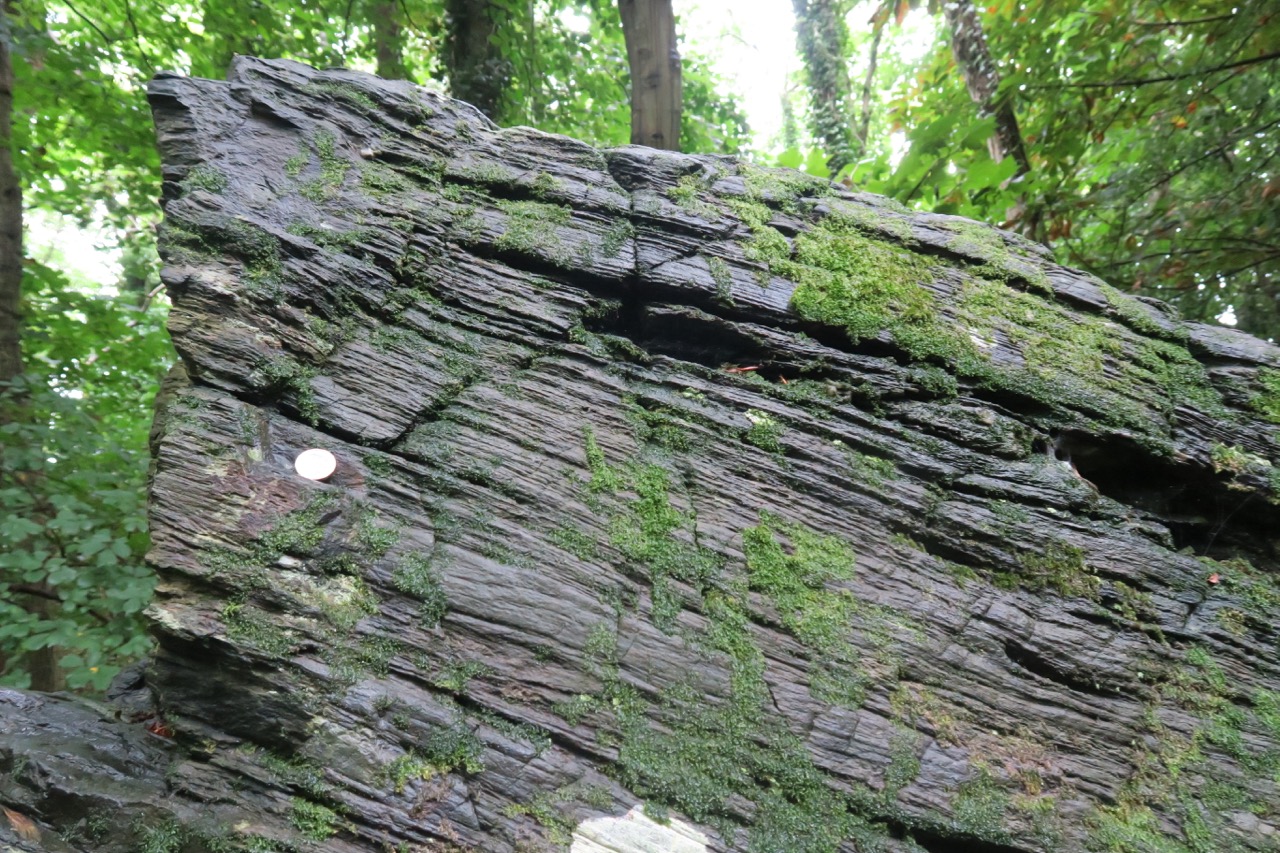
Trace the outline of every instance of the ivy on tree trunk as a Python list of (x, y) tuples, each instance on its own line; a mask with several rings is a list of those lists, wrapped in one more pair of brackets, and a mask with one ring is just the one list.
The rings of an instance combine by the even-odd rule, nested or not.
[(793, 0), (798, 45), (809, 83), (811, 111), (810, 120), (813, 135), (829, 154), (828, 167), (833, 175), (855, 160), (861, 146), (855, 138), (851, 96), (852, 90), (846, 62), (849, 37), (844, 18), (848, 10), (847, 0)]

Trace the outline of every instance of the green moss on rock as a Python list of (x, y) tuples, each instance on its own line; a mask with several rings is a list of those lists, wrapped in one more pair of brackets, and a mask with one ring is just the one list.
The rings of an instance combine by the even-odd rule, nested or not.
[(720, 561), (715, 553), (698, 545), (690, 532), (694, 521), (692, 514), (677, 510), (670, 504), (668, 473), (658, 465), (636, 465), (630, 472), (630, 482), (636, 496), (625, 511), (611, 518), (609, 529), (611, 543), (626, 557), (644, 566), (650, 574), (654, 622), (664, 630), (671, 630), (681, 605), (670, 586), (673, 579), (699, 589), (720, 571)]
[(309, 841), (322, 842), (338, 833), (341, 820), (337, 812), (327, 806), (308, 800), (296, 797), (291, 800), (290, 821), (303, 837)]
[(189, 170), (181, 185), (185, 192), (190, 192), (197, 189), (219, 194), (225, 191), (229, 183), (226, 175), (216, 168), (203, 164), (199, 164)]
[(290, 633), (273, 622), (268, 613), (255, 606), (232, 602), (224, 607), (221, 616), (229, 637), (233, 640), (251, 645), (270, 657), (280, 658), (290, 654), (296, 645), (296, 641)]
[(1259, 369), (1257, 376), (1258, 391), (1250, 400), (1250, 404), (1254, 410), (1269, 422), (1280, 424), (1280, 370), (1268, 368)]
[(419, 619), (424, 627), (436, 627), (447, 611), (447, 599), (438, 574), (433, 567), (431, 559), (425, 555), (415, 552), (403, 556), (392, 573), (392, 584), (397, 590), (420, 600)]
[[(977, 223), (953, 223), (953, 250), (983, 262), (947, 274), (943, 259), (914, 252), (879, 238), (887, 232), (873, 215), (850, 215), (848, 205), (834, 205), (825, 217), (789, 239), (772, 225), (774, 211), (760, 200), (765, 193), (726, 201), (750, 232), (742, 244), (745, 256), (795, 284), (790, 308), (805, 321), (845, 329), (852, 344), (886, 335), (915, 359), (945, 366), (950, 373), (1002, 392), (1014, 392), (1061, 410), (1080, 410), (1098, 423), (1136, 433), (1137, 440), (1161, 454), (1170, 446), (1170, 418), (1178, 405), (1193, 405), (1211, 414), (1225, 410), (1203, 367), (1187, 349), (1181, 327), (1166, 328), (1154, 320), (1143, 306), (1124, 294), (1110, 293), (1109, 313), (1121, 321), (1085, 314), (1055, 303), (1038, 259), (1015, 257), (1000, 233)], [(1280, 417), (1280, 371), (1264, 374), (1254, 408)], [(951, 287), (957, 279), (961, 285), (945, 311), (932, 290)], [(1032, 292), (1011, 286), (1011, 281), (1030, 285)]]
[(572, 262), (557, 232), (557, 228), (569, 224), (573, 210), (566, 206), (549, 204), (533, 201), (519, 201), (499, 200), (496, 206), (507, 215), (505, 229), (495, 242), (495, 246), (498, 250), (542, 254), (560, 266), (569, 266)]
[(282, 394), (291, 394), (299, 415), (314, 427), (319, 421), (319, 410), (311, 383), (317, 374), (315, 368), (301, 363), (295, 358), (285, 355), (277, 355), (263, 361), (250, 376), (251, 383), (260, 390)]
[(360, 111), (370, 113), (376, 113), (379, 109), (378, 105), (370, 96), (354, 85), (336, 81), (313, 81), (308, 83), (303, 87), (303, 91), (310, 95), (327, 97), (353, 107)]
[(937, 261), (867, 237), (849, 228), (836, 229), (819, 227), (796, 237), (794, 259), (775, 263), (773, 269), (797, 283), (791, 306), (803, 319), (844, 328), (854, 343), (888, 330), (901, 345), (918, 357), (954, 357), (964, 344), (950, 327), (942, 322), (934, 299), (925, 285), (932, 277)]

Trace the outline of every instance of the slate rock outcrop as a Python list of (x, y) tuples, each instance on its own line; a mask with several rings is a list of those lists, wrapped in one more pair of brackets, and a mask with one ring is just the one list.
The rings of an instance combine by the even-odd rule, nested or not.
[[(1280, 849), (1280, 348), (1229, 329), (1184, 323), (1159, 304), (1116, 291), (1014, 235), (955, 217), (922, 214), (794, 172), (636, 147), (605, 150), (524, 128), (498, 129), (466, 104), (364, 74), (239, 57), (226, 82), (160, 76), (150, 89), (165, 173), (164, 277), (173, 305), (169, 325), (183, 365), (165, 383), (153, 437), (152, 560), (162, 580), (151, 614), (158, 646), (145, 677), (162, 730), (145, 733), (69, 700), (3, 692), (0, 800), (38, 821), (47, 843), (0, 835), (17, 849), (200, 851), (563, 850), (650, 849), (734, 851), (1263, 851)], [(51, 767), (56, 751), (35, 736), (46, 708), (70, 715), (109, 749), (123, 794)], [(309, 447), (332, 451), (338, 469), (321, 483), (298, 476), (292, 464)], [(85, 778), (108, 771), (85, 758)]]

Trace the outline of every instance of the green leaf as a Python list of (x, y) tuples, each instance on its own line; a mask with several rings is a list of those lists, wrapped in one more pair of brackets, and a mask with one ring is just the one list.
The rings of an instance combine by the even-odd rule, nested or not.
[(988, 140), (992, 138), (996, 132), (994, 117), (972, 121), (962, 136), (960, 145), (968, 149), (986, 151)]
[(989, 159), (976, 161), (968, 167), (962, 187), (969, 191), (974, 191), (997, 187), (1016, 173), (1018, 163), (1011, 157), (1007, 157), (998, 163)]
[(822, 151), (818, 149), (814, 149), (809, 151), (804, 163), (804, 171), (819, 178), (830, 178), (830, 171), (827, 165), (827, 155)]
[(804, 161), (804, 156), (798, 147), (791, 147), (779, 154), (777, 158), (777, 165), (786, 168), (799, 169)]

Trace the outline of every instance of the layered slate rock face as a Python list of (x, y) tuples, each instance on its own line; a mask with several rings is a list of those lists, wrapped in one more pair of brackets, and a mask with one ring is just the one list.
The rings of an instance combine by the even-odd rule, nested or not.
[[(917, 213), (792, 172), (634, 147), (605, 151), (524, 128), (498, 130), (467, 105), (363, 74), (239, 58), (226, 83), (163, 76), (150, 88), (165, 170), (164, 278), (173, 300), (170, 327), (187, 375), (170, 377), (156, 426), (151, 558), (163, 579), (153, 613), (158, 646), (148, 677), (170, 730), (162, 802), (123, 837), (76, 849), (134, 849), (163, 826), (180, 850), (555, 850), (641, 849), (775, 851), (1260, 851), (1280, 848), (1280, 661), (1277, 657), (1280, 349), (1230, 330), (1182, 323), (1166, 310), (1054, 263), (1043, 249), (968, 220)], [(292, 461), (312, 446), (333, 451), (339, 466), (323, 483), (299, 478)], [(130, 799), (81, 800), (130, 814)], [(57, 811), (31, 793), (28, 811)]]

